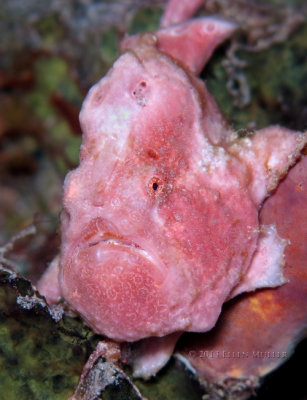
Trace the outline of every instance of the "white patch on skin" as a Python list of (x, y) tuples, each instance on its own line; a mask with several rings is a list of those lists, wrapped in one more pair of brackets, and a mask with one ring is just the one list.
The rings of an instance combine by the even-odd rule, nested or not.
[[(147, 251), (143, 249), (138, 249), (138, 252), (146, 259), (153, 264), (156, 265), (157, 261), (157, 260), (153, 258), (151, 254)], [(161, 265), (161, 262), (160, 263)]]
[(272, 287), (276, 287), (285, 284), (286, 280), (283, 275), (284, 257), (284, 250), (288, 242), (288, 241), (279, 237), (277, 233), (275, 225), (261, 226), (260, 237), (257, 250), (246, 274), (239, 284), (234, 289), (228, 298), (232, 298), (237, 295), (244, 292), (252, 291), (259, 288)]
[(173, 351), (178, 338), (180, 337), (181, 333), (175, 333), (162, 337), (143, 339), (139, 344), (138, 355), (133, 361), (133, 377), (141, 377), (147, 379), (154, 375), (166, 364), (170, 357)]
[[(117, 142), (121, 148), (125, 141), (127, 136), (126, 133), (129, 133), (129, 129), (127, 129), (127, 125), (130, 125), (132, 112), (129, 108), (125, 106), (117, 107), (106, 105), (103, 116), (103, 130), (109, 134), (115, 136), (119, 142)], [(117, 136), (115, 132), (119, 133)]]
[(175, 220), (179, 222), (182, 221), (182, 217), (177, 213), (173, 213), (173, 216)]
[[(195, 376), (197, 376), (197, 374), (196, 370), (192, 365), (188, 359), (181, 354), (177, 352), (175, 354), (174, 352), (174, 357), (180, 361), (185, 367), (188, 370)], [(197, 354), (196, 350), (193, 354), (193, 351), (190, 351), (190, 354), (193, 356), (195, 352), (195, 356)]]
[(121, 206), (121, 202), (119, 198), (113, 198), (110, 203), (112, 204), (110, 205), (114, 208), (119, 208)]
[(270, 158), (268, 162), (268, 165), (269, 169), (273, 169), (277, 167), (278, 167), (279, 162), (279, 158), (273, 153), (273, 154)]
[(96, 257), (98, 261), (102, 261), (103, 260), (103, 256), (100, 249), (98, 248), (96, 252)]
[(241, 140), (247, 148), (251, 148), (252, 146), (252, 140), (250, 138), (246, 137), (247, 138), (239, 139), (240, 140)]
[(165, 226), (164, 220), (159, 216), (158, 207), (154, 207), (152, 210), (152, 219), (156, 225), (157, 225), (162, 228), (163, 227)]
[(227, 161), (229, 160), (229, 156), (226, 152), (223, 147), (219, 146), (213, 146), (202, 134), (198, 134), (198, 139), (201, 150), (197, 155), (198, 158), (196, 162), (197, 166), (195, 167), (199, 170), (199, 166), (204, 172), (213, 172), (216, 168), (221, 168), (225, 169), (227, 165)]
[(93, 137), (96, 136), (96, 141), (95, 154), (103, 154), (103, 152), (107, 152), (108, 156), (114, 160), (123, 158), (125, 153), (124, 150), (127, 146), (127, 139), (130, 134), (130, 127), (133, 119), (134, 109), (129, 103), (124, 105), (104, 104), (103, 107), (104, 112), (102, 114), (99, 109), (95, 108), (92, 110), (88, 108), (86, 112), (87, 119), (90, 119), (95, 122), (95, 126), (91, 128), (95, 131), (87, 133)]

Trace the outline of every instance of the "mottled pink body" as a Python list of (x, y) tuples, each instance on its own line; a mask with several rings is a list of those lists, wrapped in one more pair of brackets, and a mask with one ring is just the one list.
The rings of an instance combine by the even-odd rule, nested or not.
[[(119, 341), (133, 341), (152, 336), (161, 336), (184, 331), (207, 331), (213, 327), (226, 300), (243, 291), (284, 283), (281, 268), (285, 242), (277, 236), (273, 228), (262, 228), (258, 222), (258, 213), (263, 201), (297, 158), (306, 140), (304, 135), (277, 127), (271, 127), (258, 132), (250, 138), (240, 139), (228, 126), (204, 84), (197, 76), (215, 47), (234, 30), (234, 26), (227, 22), (210, 18), (202, 18), (158, 31), (155, 35), (147, 34), (126, 40), (122, 45), (126, 52), (119, 58), (106, 76), (91, 89), (84, 103), (80, 117), (83, 135), (79, 167), (68, 175), (65, 182), (60, 281), (61, 293), (73, 309), (77, 310), (95, 331)], [(40, 289), (48, 296), (48, 290), (45, 286)], [(260, 257), (266, 251), (268, 257)]]
[(289, 244), (285, 251), (285, 269), (284, 274), (288, 283), (278, 288), (262, 290), (242, 296), (226, 306), (216, 327), (210, 332), (204, 334), (188, 336), (179, 350), (189, 361), (196, 370), (201, 380), (210, 391), (218, 391), (223, 390), (229, 394), (233, 390), (237, 390), (240, 382), (241, 391), (253, 392), (254, 387), (259, 384), (259, 378), (269, 373), (290, 357), (297, 342), (306, 335), (307, 329), (307, 271), (306, 267), (307, 251), (307, 155), (292, 169), (273, 195), (266, 201), (260, 214), (261, 223), (274, 224), (279, 234), (288, 240)]

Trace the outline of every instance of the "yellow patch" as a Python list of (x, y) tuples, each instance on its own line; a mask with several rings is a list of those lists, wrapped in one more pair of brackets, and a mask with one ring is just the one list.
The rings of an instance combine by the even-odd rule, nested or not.
[(234, 378), (241, 378), (243, 376), (243, 372), (242, 369), (238, 368), (234, 368), (236, 367), (232, 368), (229, 372), (229, 376), (233, 377)]
[(256, 314), (264, 320), (270, 320), (272, 323), (272, 318), (276, 319), (277, 315), (280, 318), (282, 311), (282, 305), (278, 304), (272, 293), (263, 293), (262, 291), (260, 298), (256, 297), (251, 297), (249, 300), (250, 309)]
[(78, 197), (79, 192), (80, 188), (80, 185), (78, 184), (73, 183), (69, 182), (71, 183), (66, 188), (66, 192), (65, 194), (66, 198), (70, 200), (75, 198)]

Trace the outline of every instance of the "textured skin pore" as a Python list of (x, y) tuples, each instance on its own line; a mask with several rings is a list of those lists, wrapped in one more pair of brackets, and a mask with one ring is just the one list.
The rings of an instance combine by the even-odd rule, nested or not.
[[(275, 194), (266, 201), (260, 215), (263, 224), (276, 224), (278, 234), (290, 241), (285, 251), (285, 277), (288, 283), (276, 289), (267, 289), (245, 295), (227, 305), (216, 327), (210, 333), (199, 335), (192, 335), (180, 351), (186, 356), (201, 378), (208, 384), (213, 383), (227, 387), (227, 383), (233, 379), (257, 381), (259, 377), (267, 374), (289, 358), (295, 345), (307, 332), (306, 304), (307, 300), (307, 271), (306, 267), (307, 251), (306, 243), (307, 237), (307, 155), (292, 169), (286, 178), (280, 185)], [(233, 381), (235, 387), (236, 381)]]
[[(263, 248), (267, 253), (268, 242), (262, 243), (264, 235), (258, 221), (258, 213), (263, 201), (298, 157), (306, 139), (305, 135), (277, 127), (267, 128), (242, 141), (230, 129), (204, 84), (196, 75), (219, 43), (232, 33), (234, 26), (227, 22), (211, 18), (202, 18), (150, 34), (139, 35), (124, 42), (123, 49), (127, 50), (116, 62), (107, 75), (91, 89), (83, 105), (80, 117), (83, 133), (79, 167), (68, 175), (65, 181), (62, 222), (62, 245), (60, 275), (60, 288), (62, 295), (72, 308), (76, 310), (95, 331), (118, 341), (134, 341), (152, 336), (162, 336), (180, 331), (205, 332), (214, 326), (224, 301), (235, 294), (261, 286), (274, 286), (283, 283), (280, 261), (283, 253), (283, 241), (274, 233), (269, 237), (274, 247), (274, 256), (266, 257), (267, 277), (263, 279), (263, 258), (254, 256)], [(46, 286), (41, 285), (39, 290), (48, 297)]]

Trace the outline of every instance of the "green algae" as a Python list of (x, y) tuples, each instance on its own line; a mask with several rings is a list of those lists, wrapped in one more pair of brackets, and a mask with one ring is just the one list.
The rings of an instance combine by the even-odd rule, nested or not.
[(160, 8), (148, 7), (143, 7), (139, 11), (135, 13), (131, 21), (128, 31), (129, 34), (134, 34), (142, 32), (154, 32), (158, 28), (162, 14), (162, 10)]
[[(28, 100), (36, 116), (49, 123), (49, 141), (56, 143), (57, 146), (62, 148), (65, 154), (72, 165), (78, 163), (79, 152), (81, 141), (81, 137), (73, 133), (67, 121), (58, 115), (51, 101), (53, 95), (61, 96), (67, 102), (78, 109), (81, 107), (82, 97), (80, 92), (71, 76), (70, 76), (68, 63), (63, 59), (59, 57), (42, 57), (37, 60), (34, 65), (36, 85), (28, 96)], [(67, 166), (60, 157), (56, 157), (56, 162), (61, 172), (65, 174), (67, 170)]]
[(206, 79), (207, 86), (225, 114), (236, 129), (244, 128), (252, 123), (255, 128), (262, 128), (271, 124), (279, 124), (294, 129), (306, 129), (307, 121), (305, 113), (299, 114), (299, 110), (303, 110), (307, 102), (306, 90), (307, 74), (307, 25), (305, 24), (292, 34), (287, 41), (273, 45), (263, 51), (251, 52), (240, 50), (237, 55), (242, 60), (247, 61), (247, 67), (243, 70), (251, 90), (251, 100), (249, 104), (241, 109), (235, 106), (232, 98), (226, 88), (228, 78), (225, 69), (222, 64), (225, 59), (225, 46), (218, 50), (209, 63), (205, 70), (203, 75)]
[(174, 359), (172, 359), (163, 370), (158, 373), (157, 377), (153, 378), (149, 381), (145, 381), (138, 379), (136, 383), (142, 394), (150, 400), (170, 400), (174, 399), (179, 400), (200, 400), (205, 392), (204, 391), (194, 377), (184, 367), (184, 366)]
[(101, 54), (104, 61), (108, 64), (112, 64), (115, 59), (119, 56), (120, 46), (120, 36), (118, 31), (119, 30), (114, 27), (111, 28), (102, 33), (101, 38)]
[[(140, 398), (133, 390), (131, 386), (127, 381), (120, 379), (119, 379), (116, 384), (110, 385), (106, 387), (101, 398), (104, 400), (139, 400)], [(149, 397), (148, 400), (150, 400)]]
[(64, 36), (64, 31), (63, 27), (59, 22), (58, 18), (55, 14), (51, 14), (44, 17), (37, 21), (35, 25), (38, 33), (41, 37), (43, 41), (46, 48), (51, 48), (57, 44)]
[[(30, 283), (19, 277), (12, 278), (7, 272), (0, 270), (0, 373), (1, 391), (6, 394), (6, 400), (50, 399), (65, 400), (74, 392), (84, 365), (101, 338), (84, 325), (79, 318), (64, 317), (58, 323), (53, 319), (45, 303), (34, 303), (30, 309), (17, 303), (20, 296), (24, 298), (33, 296), (35, 292)], [(177, 363), (173, 359), (155, 378), (146, 382), (137, 379), (136, 383), (142, 394), (149, 400), (169, 400), (173, 399), (182, 400), (200, 400), (203, 392), (196, 380)], [(107, 386), (102, 395), (102, 400), (137, 400), (139, 397), (127, 379), (120, 376), (114, 383)]]
[(6, 273), (0, 272), (0, 372), (1, 392), (5, 394), (6, 400), (51, 399), (67, 399), (74, 391), (84, 364), (97, 342), (97, 337), (77, 319), (65, 318), (57, 323), (52, 318), (45, 307), (36, 306), (28, 310), (23, 308), (16, 303), (16, 298), (21, 295), (25, 296), (34, 293), (29, 283), (21, 279), (9, 279)]

